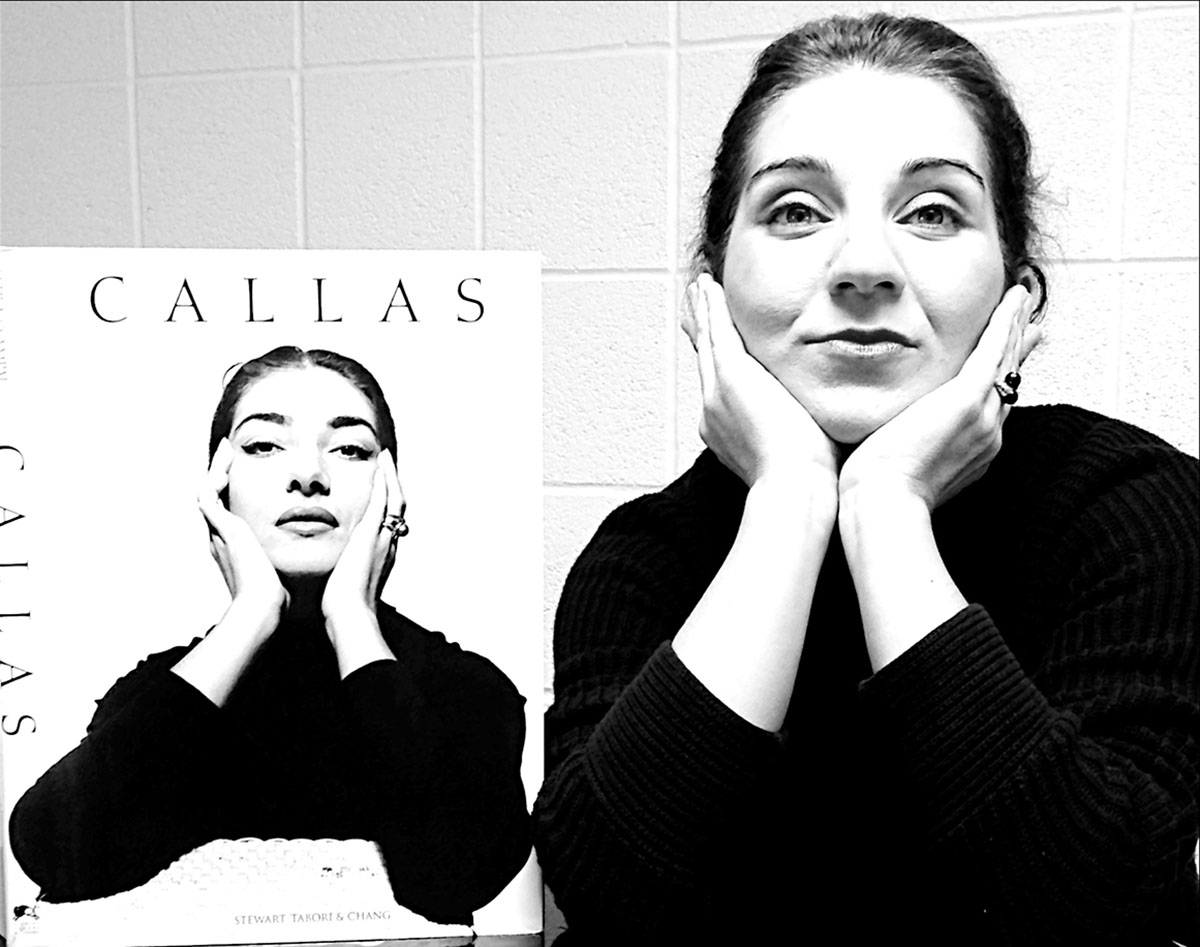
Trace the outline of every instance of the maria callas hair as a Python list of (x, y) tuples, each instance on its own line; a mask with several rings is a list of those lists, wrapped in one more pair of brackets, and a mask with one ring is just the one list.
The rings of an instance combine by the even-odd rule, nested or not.
[(318, 349), (304, 350), (294, 346), (280, 346), (256, 358), (242, 364), (226, 383), (212, 420), (208, 448), (210, 463), (221, 440), (230, 434), (235, 410), (244, 392), (257, 381), (276, 371), (312, 368), (324, 368), (340, 374), (365, 396), (373, 408), (381, 447), (396, 455), (396, 436), (393, 418), (379, 383), (365, 367), (355, 360), (331, 351)]
[(984, 143), (1007, 285), (1013, 284), (1018, 266), (1030, 266), (1039, 283), (1038, 316), (1045, 306), (1048, 291), (1044, 274), (1034, 261), (1040, 256), (1040, 235), (1033, 216), (1041, 184), (1031, 171), (1031, 148), (1028, 134), (1004, 81), (986, 55), (970, 42), (942, 24), (926, 19), (876, 13), (860, 19), (837, 16), (809, 22), (777, 39), (759, 54), (748, 84), (724, 129), (705, 198), (701, 231), (695, 243), (693, 268), (721, 280), (729, 234), (747, 176), (749, 155), (755, 137), (769, 109), (788, 92), (809, 81), (857, 67), (930, 79), (949, 89), (971, 113)]

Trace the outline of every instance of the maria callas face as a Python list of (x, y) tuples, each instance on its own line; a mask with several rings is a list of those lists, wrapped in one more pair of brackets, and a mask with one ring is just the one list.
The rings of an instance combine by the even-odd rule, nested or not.
[(367, 506), (381, 448), (373, 408), (365, 396), (342, 376), (323, 367), (278, 371), (263, 377), (245, 391), (235, 410), (230, 438), (234, 453), (229, 475), (229, 509), (247, 522), (274, 566), (282, 575), (296, 577), (330, 574)]
[(955, 375), (973, 348), (1005, 288), (999, 236), (991, 199), (985, 148), (972, 117), (952, 93), (929, 79), (853, 69), (811, 81), (788, 93), (769, 110), (751, 149), (747, 177), (728, 241), (723, 280), (729, 310), (750, 354), (776, 376), (832, 439), (855, 445), (920, 397)]

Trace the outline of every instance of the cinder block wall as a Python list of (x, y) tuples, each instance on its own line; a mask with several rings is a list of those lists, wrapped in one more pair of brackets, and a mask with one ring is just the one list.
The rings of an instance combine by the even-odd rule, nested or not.
[(1197, 7), (1195, 3), (1016, 2), (834, 3), (595, 2), (564, 4), (466, 2), (191, 2), (1, 3), (0, 241), (6, 244), (240, 247), (418, 247), (536, 249), (544, 253), (547, 697), (551, 683), (549, 623), (565, 571), (602, 516), (617, 503), (670, 481), (697, 453), (697, 392), (691, 350), (676, 327), (677, 302), (707, 162), (755, 52), (777, 33), (812, 15), (882, 9), (944, 18), (995, 56), (1022, 103), (1054, 204), (1045, 224), (1057, 243), (1047, 341), (1027, 371), (1024, 401), (1077, 403), (1139, 423), (1194, 454), (1198, 450)]

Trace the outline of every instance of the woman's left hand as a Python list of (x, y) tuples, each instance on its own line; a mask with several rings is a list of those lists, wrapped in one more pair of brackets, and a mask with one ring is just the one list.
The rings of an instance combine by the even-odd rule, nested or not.
[(839, 496), (842, 504), (864, 489), (917, 497), (931, 511), (982, 476), (1001, 447), (1001, 429), (1011, 406), (1002, 404), (993, 384), (1018, 368), (1040, 339), (1040, 327), (1029, 322), (1033, 301), (1024, 287), (1014, 286), (1005, 293), (968, 358), (955, 376), (922, 397), (867, 437), (849, 456), (839, 473)]
[(367, 507), (361, 519), (355, 527), (326, 585), (322, 600), (322, 610), (327, 623), (336, 624), (341, 618), (352, 618), (366, 610), (373, 618), (379, 596), (394, 563), (398, 534), (383, 526), (386, 516), (404, 516), (405, 502), (392, 455), (384, 449), (380, 454)]

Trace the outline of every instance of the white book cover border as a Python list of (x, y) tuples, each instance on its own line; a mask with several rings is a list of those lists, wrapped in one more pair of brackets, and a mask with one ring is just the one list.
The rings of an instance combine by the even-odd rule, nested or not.
[[(0, 394), (0, 506), (14, 512), (0, 530), (0, 563), (0, 583), (1, 691), (4, 820), (24, 789), (81, 739), (99, 696), (146, 655), (191, 641), (219, 618), (229, 597), (208, 551), (207, 530), (194, 501), (204, 475), (209, 424), (227, 368), (282, 344), (329, 349), (356, 359), (377, 376), (396, 418), (399, 468), (411, 527), (383, 597), (407, 617), (494, 661), (526, 698), (526, 738), (521, 772), (530, 806), (542, 779), (541, 317), (539, 256), (535, 253), (400, 251), (73, 249), (0, 250), (0, 326), (4, 359)], [(532, 854), (526, 867), (497, 901), (475, 913), (478, 934), (541, 930), (540, 880)], [(4, 847), (5, 917), (37, 892)]]

